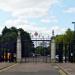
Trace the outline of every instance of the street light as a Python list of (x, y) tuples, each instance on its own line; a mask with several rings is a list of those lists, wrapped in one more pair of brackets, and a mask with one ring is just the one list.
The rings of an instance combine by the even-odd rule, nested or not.
[(73, 41), (74, 45), (73, 43), (73, 62), (75, 62), (75, 58), (74, 60), (75, 56), (75, 48), (74, 50), (75, 42), (75, 38), (74, 40), (75, 36), (75, 22), (72, 22), (73, 25), (74, 23), (74, 30)]
[(74, 23), (74, 32), (75, 30), (75, 22), (72, 22), (73, 25)]

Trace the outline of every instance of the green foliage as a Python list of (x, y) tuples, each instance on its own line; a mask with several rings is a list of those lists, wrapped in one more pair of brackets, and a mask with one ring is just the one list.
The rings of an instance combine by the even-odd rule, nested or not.
[(55, 42), (57, 43), (61, 43), (64, 39), (64, 35), (57, 35), (55, 38)]
[[(75, 37), (74, 37), (74, 32), (71, 29), (67, 29), (66, 32), (63, 34), (55, 36), (55, 41), (56, 41), (56, 44), (57, 46), (56, 46), (57, 47), (57, 53), (60, 53), (61, 49), (63, 49), (63, 55), (65, 55), (65, 51), (66, 51), (66, 55), (68, 55), (68, 51), (69, 51), (69, 44), (71, 44), (71, 43), (75, 43), (74, 39), (75, 39)], [(60, 45), (58, 45), (62, 43), (62, 48), (60, 48)], [(60, 48), (60, 49), (59, 48)], [(58, 52), (59, 51), (59, 52)]]
[(39, 46), (35, 48), (36, 54), (45, 55), (51, 54), (50, 53), (50, 52), (48, 48), (48, 47)]
[[(6, 25), (2, 32), (2, 35), (0, 37), (0, 46), (2, 46), (0, 49), (5, 50), (9, 50), (11, 52), (15, 51), (14, 52), (16, 51), (16, 45), (18, 33), (19, 30), (21, 32), (21, 36), (22, 48), (22, 52), (25, 57), (25, 52), (29, 53), (29, 51), (30, 53), (33, 47), (34, 47), (30, 37), (29, 33), (28, 33), (22, 29), (20, 29), (22, 28), (18, 29), (14, 27), (8, 28), (7, 29)], [(29, 47), (28, 48), (28, 46), (29, 46)]]
[(68, 44), (69, 43), (73, 40), (73, 31), (70, 30), (72, 29), (69, 29), (65, 32), (64, 37), (64, 43)]
[(14, 41), (17, 37), (17, 29), (15, 28), (14, 30), (14, 27), (12, 27), (9, 29), (6, 27), (5, 27), (2, 32), (2, 35), (1, 42), (5, 43), (9, 41)]
[(5, 26), (3, 30), (2, 31), (2, 35), (4, 35), (9, 32), (10, 32), (10, 29), (9, 29)]
[(60, 35), (56, 35), (55, 39), (56, 43), (61, 43), (62, 41), (65, 45), (66, 44), (70, 43), (73, 39), (74, 32), (70, 29), (67, 29), (67, 31), (65, 33)]

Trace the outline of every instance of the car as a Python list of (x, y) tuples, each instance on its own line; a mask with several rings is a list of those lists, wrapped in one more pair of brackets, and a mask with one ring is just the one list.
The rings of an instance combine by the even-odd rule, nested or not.
[(56, 55), (55, 58), (57, 62), (59, 59), (59, 55)]
[(35, 53), (32, 53), (32, 56), (35, 57)]
[(46, 55), (49, 57), (50, 57), (50, 55)]

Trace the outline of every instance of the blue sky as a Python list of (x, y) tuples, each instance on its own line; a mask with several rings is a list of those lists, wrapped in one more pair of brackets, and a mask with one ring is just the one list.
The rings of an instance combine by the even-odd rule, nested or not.
[(12, 26), (14, 26), (18, 28), (22, 28), (27, 31), (33, 34), (34, 34), (35, 30), (36, 31), (40, 34), (49, 35), (51, 35), (52, 30), (54, 29), (55, 33), (55, 34), (59, 34), (64, 33), (67, 28), (71, 28), (73, 31), (74, 24), (73, 26), (72, 21), (75, 21), (75, 0), (14, 0), (16, 1), (12, 0), (0, 0), (0, 34), (1, 32), (4, 27), (5, 26), (9, 27), (8, 28)]

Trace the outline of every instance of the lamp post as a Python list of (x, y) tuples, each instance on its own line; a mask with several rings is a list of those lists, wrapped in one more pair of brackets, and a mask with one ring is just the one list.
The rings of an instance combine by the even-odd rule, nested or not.
[(75, 22), (72, 22), (73, 25), (74, 23), (74, 33), (75, 31)]
[(74, 29), (73, 40), (73, 62), (75, 62), (75, 46), (74, 48), (75, 44), (75, 22), (72, 22), (73, 25), (74, 23)]
[(72, 22), (73, 25), (74, 23), (74, 31), (73, 40), (75, 43), (74, 37), (75, 39), (75, 22)]

